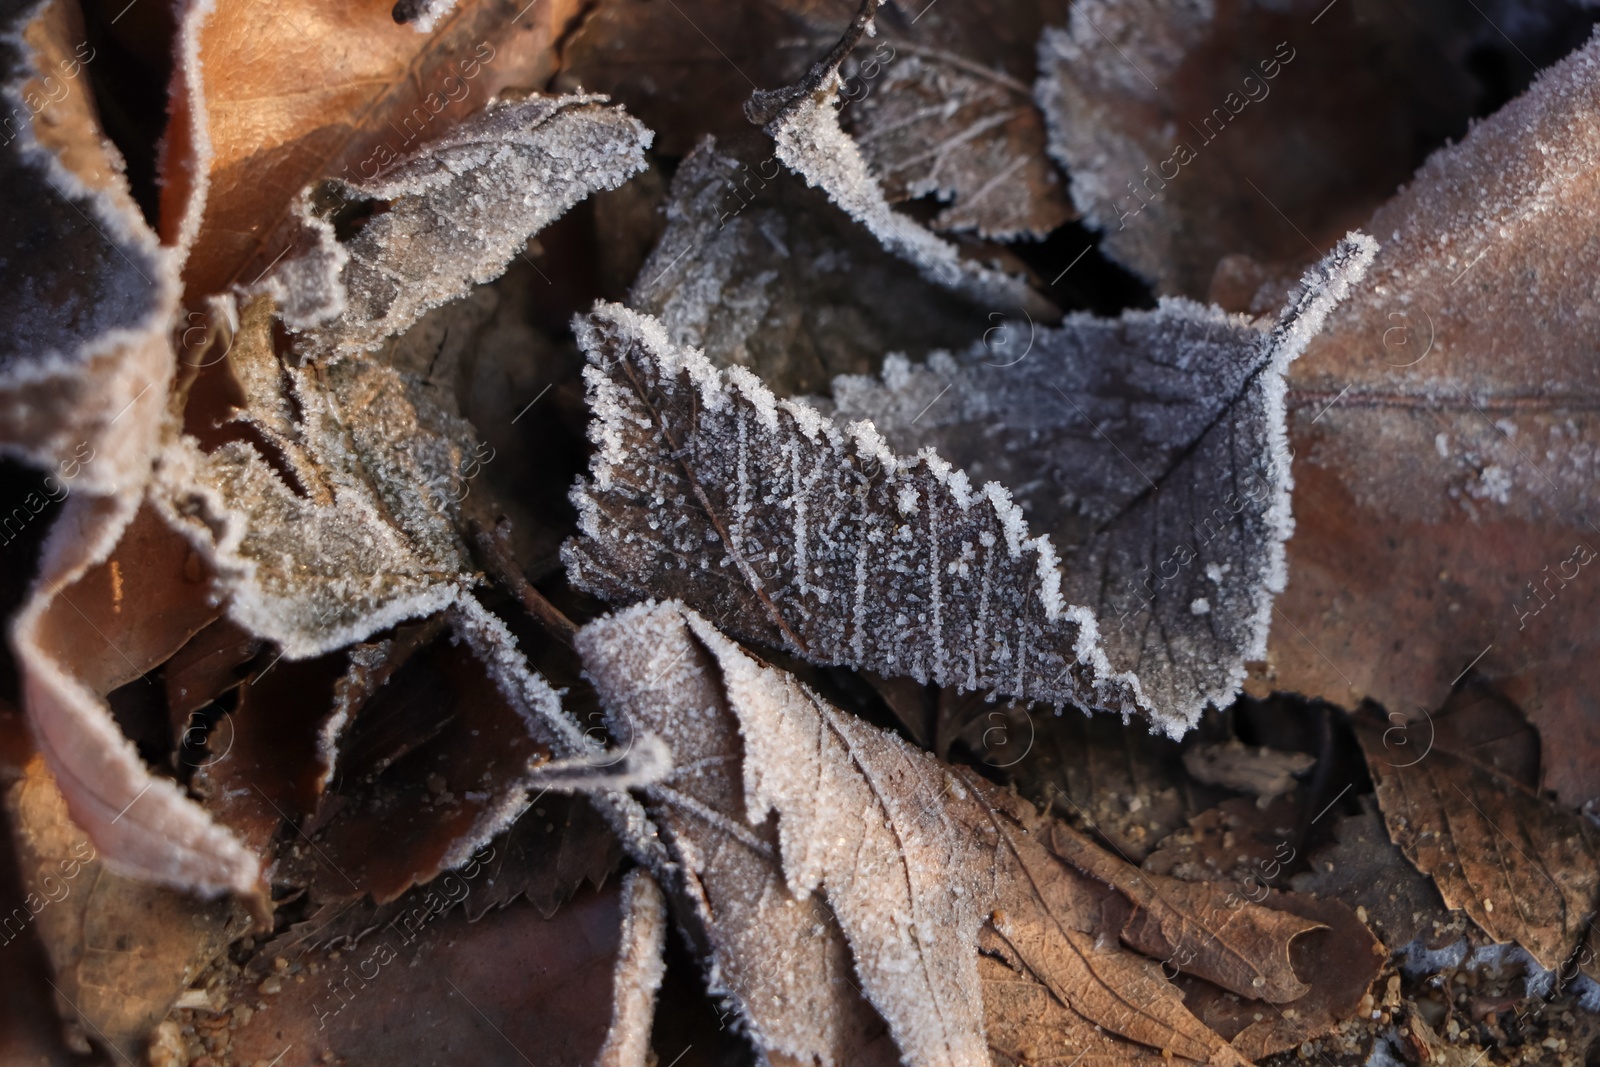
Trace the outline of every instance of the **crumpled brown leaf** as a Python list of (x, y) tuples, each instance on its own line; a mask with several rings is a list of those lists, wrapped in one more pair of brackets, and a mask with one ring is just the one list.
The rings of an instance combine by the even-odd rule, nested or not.
[[(428, 35), (396, 22), (390, 0), (359, 0), (333, 8), (312, 2), (219, 6), (185, 25), (178, 76), (184, 90), (175, 95), (198, 119), (201, 132), (187, 152), (168, 151), (165, 167), (168, 191), (196, 186), (204, 190), (204, 216), (193, 224), (198, 237), (183, 270), (191, 304), (206, 294), (254, 284), (293, 242), (292, 207), (304, 188), (326, 177), (365, 181), (447, 131), (508, 88), (536, 89), (554, 69), (551, 45), (577, 6), (572, 0), (464, 0)], [(294, 91), (285, 91), (285, 71), (294, 71)], [(164, 228), (171, 228), (169, 205), (163, 204)]]
[(1356, 727), (1390, 836), (1417, 868), (1432, 877), (1447, 907), (1461, 909), (1495, 941), (1516, 941), (1546, 970), (1561, 968), (1587, 937), (1600, 894), (1600, 862), (1592, 827), (1577, 814), (1462, 756), (1436, 746), (1418, 760), (1386, 743), (1384, 729), (1365, 723)]
[[(1308, 280), (1269, 333), (1183, 303), (1108, 323), (1082, 318), (1040, 337), (1041, 354), (1017, 367), (987, 365), (985, 346), (921, 370), (891, 359), (886, 384), (846, 379), (836, 384), (838, 419), (826, 420), (810, 407), (776, 399), (754, 376), (737, 366), (718, 373), (701, 354), (672, 344), (657, 321), (614, 306), (599, 308), (579, 336), (593, 366), (586, 373), (597, 421), (593, 489), (578, 490), (582, 537), (565, 550), (573, 583), (612, 598), (677, 595), (718, 616), (735, 632), (823, 661), (1032, 699), (1145, 714), (1168, 733), (1186, 730), (1208, 702), (1227, 703), (1264, 643), (1272, 592), (1281, 586), (1281, 541), (1288, 533), (1285, 465), (1277, 423), (1282, 369), (1360, 273), (1371, 249), (1348, 242)], [(1049, 535), (1036, 537), (1005, 486), (1015, 486)], [(993, 448), (1002, 415), (1016, 433), (1007, 453)], [(925, 427), (919, 418), (958, 384), (957, 396)], [(1035, 473), (1063, 470), (1059, 489)], [(967, 470), (989, 482), (973, 493)], [(1104, 366), (1108, 354), (1125, 356), (1126, 366)]]
[[(1056, 822), (1040, 819), (1031, 807), (830, 706), (782, 673), (751, 658), (699, 616), (672, 603), (635, 607), (588, 626), (579, 639), (590, 671), (614, 715), (649, 714), (668, 736), (695, 738), (675, 763), (691, 772), (651, 794), (698, 885), (715, 886), (699, 921), (709, 921), (719, 963), (731, 956), (743, 967), (771, 960), (770, 946), (750, 945), (747, 925), (785, 891), (794, 910), (819, 888), (853, 953), (862, 991), (883, 1016), (907, 1062), (986, 1062), (985, 1019), (994, 1018), (1004, 1033), (1015, 1022), (1013, 998), (988, 1003), (977, 949), (1028, 976), (1077, 1018), (1077, 1032), (1102, 1047), (1130, 1040), (1196, 1062), (1241, 1062), (1223, 1040), (1196, 1024), (1152, 961), (1094, 940), (1114, 887), (1137, 903), (1130, 936), (1174, 950), (1168, 961), (1180, 969), (1207, 952), (1215, 961), (1242, 945), (1257, 979), (1242, 983), (1254, 995), (1300, 993), (1285, 951), (1294, 938), (1317, 926), (1197, 887), (1182, 899)], [(829, 966), (788, 966), (746, 977), (765, 993), (786, 980), (833, 982)], [(825, 998), (843, 1023), (848, 998), (836, 991)], [(745, 878), (718, 866), (731, 853), (745, 862)], [(826, 921), (817, 932), (825, 945), (801, 941), (820, 964), (826, 944)], [(729, 781), (729, 764), (742, 759), (742, 790)], [(758, 1018), (784, 1017), (768, 1002), (757, 1005)], [(786, 890), (772, 885), (780, 861)], [(1099, 882), (1073, 869), (1092, 868)], [(720, 896), (742, 906), (716, 906)]]
[(1478, 125), (1461, 144), (1440, 151), (1368, 225), (1383, 243), (1363, 294), (1341, 308), (1289, 373), (1299, 534), (1288, 545), (1289, 583), (1278, 605), (1261, 687), (1295, 690), (1352, 707), (1365, 696), (1406, 717), (1437, 707), (1468, 669), (1524, 709), (1544, 740), (1543, 783), (1574, 807), (1600, 794), (1600, 764), (1589, 757), (1600, 739), (1593, 694), (1600, 690), (1599, 619), (1592, 566), (1600, 541), (1592, 505), (1596, 444), (1592, 399), (1600, 389), (1593, 353), (1600, 343), (1592, 280), (1600, 270), (1592, 222), (1600, 208), (1595, 162), (1600, 151), (1600, 42), (1592, 42), (1546, 71), (1526, 94)]

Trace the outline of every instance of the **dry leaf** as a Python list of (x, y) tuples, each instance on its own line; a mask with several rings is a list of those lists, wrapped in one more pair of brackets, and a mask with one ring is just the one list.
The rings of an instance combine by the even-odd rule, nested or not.
[[(985, 1063), (983, 983), (979, 979), (979, 932), (987, 923), (989, 950), (1015, 962), (1082, 1020), (1080, 1031), (1099, 1025), (1115, 1035), (1198, 1062), (1240, 1062), (1222, 1040), (1195, 1023), (1153, 962), (1094, 941), (1108, 889), (1073, 872), (1030, 829), (1032, 809), (830, 706), (780, 672), (755, 661), (693, 613), (671, 604), (639, 606), (591, 626), (580, 639), (602, 692), (621, 696), (620, 714), (649, 706), (683, 720), (669, 735), (697, 737), (700, 748), (676, 754), (679, 767), (708, 766), (699, 788), (715, 783), (726, 807), (737, 803), (721, 765), (737, 758), (730, 719), (736, 719), (743, 752), (743, 816), (657, 786), (656, 803), (689, 810), (668, 817), (688, 831), (680, 846), (706, 871), (735, 848), (755, 876), (728, 888), (755, 904), (772, 878), (771, 838), (759, 835), (775, 813), (777, 851), (793, 909), (821, 886), (830, 912), (850, 945), (863, 992), (885, 1019), (907, 1062)], [(679, 683), (668, 699), (656, 696), (656, 675)], [(1307, 927), (1292, 923), (1269, 936), (1286, 940)], [(784, 972), (802, 978), (831, 972), (804, 967)], [(723, 702), (733, 716), (706, 713)], [(741, 934), (724, 943), (737, 952)], [(714, 737), (719, 718), (726, 741)]]
[(242, 911), (228, 901), (206, 901), (120, 876), (109, 869), (93, 845), (70, 819), (66, 805), (43, 761), (35, 758), (7, 798), (25, 879), (27, 912), (50, 955), (58, 993), (91, 1034), (124, 1058), (140, 1055), (146, 1034), (166, 1015), (181, 992), (244, 928)]
[(1432, 877), (1447, 907), (1461, 909), (1496, 942), (1516, 941), (1547, 971), (1560, 968), (1586, 938), (1600, 889), (1600, 867), (1590, 827), (1582, 817), (1465, 758), (1437, 747), (1415, 763), (1408, 754), (1400, 762), (1378, 726), (1357, 726), (1389, 835), (1418, 869)]
[[(1549, 63), (1581, 40), (1588, 30), (1575, 4), (1547, 3), (1536, 17), (1522, 4), (1499, 12), (1411, 1), (1368, 8), (1300, 0), (1219, 4), (1093, 0), (1072, 5), (1070, 16), (1042, 35), (1037, 97), (1048, 120), (1050, 153), (1071, 175), (1072, 200), (1104, 238), (1108, 254), (1155, 283), (1158, 292), (1219, 300), (1232, 309), (1250, 309), (1259, 287), (1293, 275), (1342, 233), (1364, 221), (1420, 164), (1427, 147), (1461, 136), (1503, 79), (1509, 96), (1533, 69), (1530, 51)], [(1565, 23), (1580, 34), (1563, 46), (1548, 23)], [(1503, 74), (1488, 73), (1502, 55)]]
[[(472, 285), (497, 279), (530, 238), (593, 191), (615, 189), (645, 165), (643, 155), (653, 136), (638, 122), (594, 96), (535, 96), (496, 103), (456, 124), (419, 154), (387, 168), (373, 181), (324, 183), (310, 199), (308, 223), (317, 247), (271, 271), (262, 285), (278, 297), (284, 322), (310, 332), (301, 348), (321, 359), (356, 356), (407, 330), (428, 311), (467, 294)], [(334, 241), (336, 215), (365, 210), (371, 215), (348, 241)]]
[[(646, 791), (651, 819), (661, 829), (675, 864), (668, 887), (681, 900), (680, 915), (699, 951), (709, 956), (708, 992), (733, 1004), (746, 1037), (766, 1055), (792, 1057), (799, 1063), (895, 1065), (899, 1058), (879, 1040), (884, 1024), (862, 996), (851, 969), (849, 945), (819, 893), (793, 893), (784, 881), (776, 827), (771, 820), (748, 820), (738, 723), (723, 691), (717, 661), (673, 612), (653, 617), (619, 616), (580, 630), (577, 644), (607, 710), (613, 734), (630, 737), (644, 730), (673, 738), (674, 774)], [(645, 662), (636, 662), (619, 643), (644, 638)]]
[(680, 163), (673, 179), (665, 232), (640, 270), (628, 302), (632, 308), (659, 317), (675, 344), (703, 349), (716, 366), (745, 366), (780, 396), (822, 392), (836, 375), (871, 373), (891, 349), (919, 357), (959, 339), (978, 339), (992, 323), (964, 301), (930, 290), (914, 269), (890, 254), (820, 194), (742, 141), (705, 142)]
[[(916, 9), (884, 6), (875, 15), (876, 32), (841, 58), (843, 118), (874, 172), (881, 175), (889, 201), (932, 195), (945, 205), (931, 224), (938, 230), (974, 230), (984, 236), (1043, 235), (1070, 216), (1062, 181), (1045, 152), (1044, 122), (1032, 100), (1035, 44), (1041, 26), (1053, 17), (1033, 4), (970, 4)], [(685, 157), (705, 133), (724, 138), (747, 125), (740, 106), (750, 91), (796, 81), (814, 57), (833, 45), (859, 5), (851, 2), (799, 3), (782, 0), (742, 4), (735, 10), (686, 0), (675, 7), (634, 0), (606, 0), (591, 9), (563, 47), (563, 69), (557, 84), (567, 91), (596, 90), (612, 94), (663, 134), (662, 151)]]
[[(293, 241), (292, 207), (303, 189), (326, 177), (364, 182), (452, 128), (509, 88), (537, 88), (554, 71), (552, 44), (576, 6), (571, 0), (465, 0), (426, 36), (394, 20), (391, 0), (362, 0), (334, 7), (297, 0), (268, 6), (221, 6), (185, 23), (178, 77), (185, 90), (177, 95), (198, 118), (199, 137), (165, 156), (168, 191), (192, 185), (204, 190), (204, 214), (183, 274), (192, 304), (201, 296), (255, 283)], [(163, 204), (164, 227), (171, 228), (169, 205)]]
[(887, 250), (915, 266), (926, 279), (978, 302), (1009, 308), (1022, 305), (1039, 306), (1022, 279), (961, 257), (957, 246), (937, 236), (905, 214), (892, 210), (858, 145), (840, 127), (836, 101), (843, 83), (837, 67), (849, 45), (859, 39), (876, 3), (866, 0), (845, 38), (795, 86), (755, 94), (746, 108), (753, 121), (759, 118), (776, 145), (775, 158), (813, 186), (822, 189), (832, 201), (869, 231)]
[(1592, 713), (1600, 622), (1589, 564), (1600, 544), (1591, 503), (1597, 442), (1589, 397), (1595, 395), (1600, 326), (1590, 282), (1600, 271), (1592, 230), (1600, 205), (1594, 163), (1600, 148), (1600, 43), (1593, 42), (1545, 72), (1528, 93), (1477, 126), (1462, 144), (1437, 152), (1410, 186), (1374, 216), (1369, 229), (1384, 242), (1363, 294), (1339, 310), (1290, 373), (1291, 437), (1297, 457), (1295, 507), (1301, 532), (1289, 545), (1289, 584), (1278, 608), (1264, 684), (1353, 705), (1365, 696), (1402, 715), (1438, 707), (1468, 667), (1525, 710), (1544, 738), (1544, 784), (1573, 806), (1600, 794), (1600, 765), (1589, 755), (1600, 742), (1600, 719)]
[[(4, 145), (0, 145), (0, 168), (11, 227), (0, 282), (11, 296), (4, 330), (0, 332), (0, 451), (48, 470), (47, 499), (59, 500), (73, 491), (99, 493), (136, 490), (145, 476), (173, 366), (166, 335), (178, 296), (175, 259), (146, 224), (129, 190), (122, 158), (101, 130), (87, 68), (96, 58), (75, 3), (58, 0), (7, 14), (3, 80), (9, 86)], [(7, 539), (43, 508), (47, 496), (34, 493), (7, 511)]]
[[(888, 446), (869, 422), (827, 421), (810, 408), (778, 400), (741, 367), (717, 373), (700, 354), (675, 347), (655, 321), (615, 307), (599, 310), (580, 336), (594, 366), (586, 373), (597, 415), (594, 489), (579, 496), (584, 538), (567, 549), (573, 582), (608, 596), (681, 595), (745, 636), (788, 647), (808, 658), (1033, 699), (1147, 714), (1165, 730), (1182, 732), (1208, 703), (1229, 701), (1265, 637), (1271, 592), (1281, 585), (1281, 542), (1289, 527), (1277, 415), (1283, 368), (1359, 273), (1371, 251), (1352, 243), (1316, 274), (1269, 334), (1183, 304), (1109, 325), (1085, 319), (1044, 338), (1045, 352), (1010, 373), (981, 365), (986, 347), (922, 371), (891, 360), (887, 387), (847, 380), (838, 386), (841, 413), (885, 426)], [(966, 472), (950, 468), (943, 455), (1023, 490), (1053, 535), (1038, 538), (999, 481), (972, 493)], [(936, 426), (924, 432), (910, 408), (939, 399), (934, 376), (963, 388)], [(990, 430), (1000, 412), (1014, 423), (1031, 408), (1041, 411), (1018, 431), (1018, 449), (996, 462)], [(1182, 592), (1156, 591), (1144, 602), (1137, 581), (1159, 559), (1162, 578), (1181, 550)], [(1128, 448), (1182, 498), (1172, 505), (1129, 470)], [(1073, 472), (1081, 481), (1061, 500), (1033, 475), (1043, 467)], [(1131, 370), (1096, 372), (1090, 346), (1126, 351)], [(1211, 516), (1199, 551), (1189, 545), (1194, 515)], [(1202, 338), (1229, 330), (1204, 360), (1192, 353)], [(1081, 401), (1038, 385), (1059, 380), (1074, 386)], [(1144, 355), (1139, 342), (1174, 346), (1172, 355)], [(1057, 542), (1070, 553), (1064, 570), (1057, 568)], [(1136, 404), (1155, 393), (1166, 403)]]
[(975, 479), (1011, 487), (1034, 529), (1043, 529), (1063, 559), (1063, 596), (1100, 620), (1100, 640), (1113, 670), (1136, 677), (1141, 706), (1156, 708), (1155, 721), (1170, 731), (1192, 724), (1206, 704), (1226, 705), (1244, 678), (1244, 662), (1264, 654), (1272, 595), (1283, 587), (1282, 543), (1290, 531), (1286, 445), (1281, 428), (1282, 375), (1331, 309), (1355, 285), (1373, 253), (1370, 240), (1346, 242), (1305, 278), (1270, 332), (1186, 302), (1169, 301), (1153, 312), (1129, 312), (1116, 321), (1074, 315), (1057, 331), (1010, 323), (1004, 359), (994, 343), (974, 345), (958, 359), (940, 356), (921, 369), (890, 358), (881, 384), (856, 378), (835, 382), (835, 419), (869, 419), (898, 454), (930, 448)]
[(1281, 1004), (1305, 996), (1312, 989), (1295, 974), (1288, 952), (1294, 938), (1324, 925), (1245, 903), (1239, 895), (1210, 882), (1187, 882), (1142, 871), (1104, 851), (1078, 831), (1058, 822), (1041, 828), (1041, 836), (1053, 853), (1126, 896), (1134, 908), (1119, 932), (1125, 944), (1151, 957), (1169, 961), (1176, 969), (1206, 979), (1243, 998)]
[(1311, 993), (1301, 999), (1280, 1006), (1241, 1000), (1217, 987), (1183, 975), (1175, 981), (1184, 990), (1185, 1003), (1204, 1023), (1230, 1040), (1230, 1044), (1244, 1059), (1254, 1061), (1292, 1049), (1327, 1034), (1355, 1016), (1385, 964), (1384, 949), (1350, 907), (1338, 901), (1300, 895), (1271, 893), (1263, 901), (1263, 906), (1324, 927), (1300, 938), (1288, 947), (1292, 959), (1300, 971), (1314, 977)]
[(891, 202), (934, 196), (941, 206), (928, 225), (939, 231), (971, 231), (988, 238), (1042, 237), (1073, 216), (1063, 182), (1045, 150), (1045, 123), (1033, 100), (1037, 42), (1043, 25), (1065, 17), (1064, 4), (991, 2), (935, 6), (931, 4), (887, 5), (878, 9), (875, 36), (862, 42), (840, 70), (845, 76), (840, 103), (846, 125)]

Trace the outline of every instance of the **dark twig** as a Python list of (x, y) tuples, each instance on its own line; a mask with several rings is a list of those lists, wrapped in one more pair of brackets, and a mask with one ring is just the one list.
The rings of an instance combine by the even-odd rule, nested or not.
[(503, 516), (491, 530), (475, 518), (469, 523), (473, 539), (487, 570), (513, 593), (532, 617), (553, 637), (569, 648), (573, 648), (577, 626), (552, 604), (531, 584), (515, 561), (508, 542), (509, 523)]

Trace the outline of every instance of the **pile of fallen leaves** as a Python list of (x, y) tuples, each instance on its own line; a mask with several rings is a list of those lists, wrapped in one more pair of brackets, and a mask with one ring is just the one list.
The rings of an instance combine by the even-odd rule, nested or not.
[(1125, 1064), (1511, 1065), (1600, 1063), (1600, 611), (1593, 490), (1600, 468), (1600, 16), (1586, 0), (861, 0), (47, 1), (4, 4), (0, 368), (0, 587), (9, 639), (0, 657), (0, 1064), (243, 1067), (472, 1064), (1102, 1067)]

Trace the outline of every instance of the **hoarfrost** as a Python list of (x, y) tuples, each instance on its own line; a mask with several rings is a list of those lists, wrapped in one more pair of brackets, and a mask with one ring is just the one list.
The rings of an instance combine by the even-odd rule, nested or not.
[[(308, 348), (323, 356), (350, 355), (375, 349), (385, 338), (406, 329), (428, 310), (464, 295), (472, 285), (496, 279), (532, 236), (589, 194), (616, 188), (645, 166), (644, 153), (654, 135), (619, 108), (601, 106), (607, 98), (593, 95), (539, 96), (497, 102), (372, 182), (354, 186), (337, 180), (324, 185), (302, 210), (332, 214), (366, 201), (382, 201), (386, 209), (372, 215), (336, 256), (330, 249), (331, 227), (314, 214), (306, 220), (316, 235), (312, 251), (279, 269), (279, 288), (303, 295), (319, 276), (330, 291), (319, 304), (310, 294), (296, 298), (308, 310), (290, 322), (309, 329)], [(336, 314), (334, 321), (313, 327), (315, 319)]]

